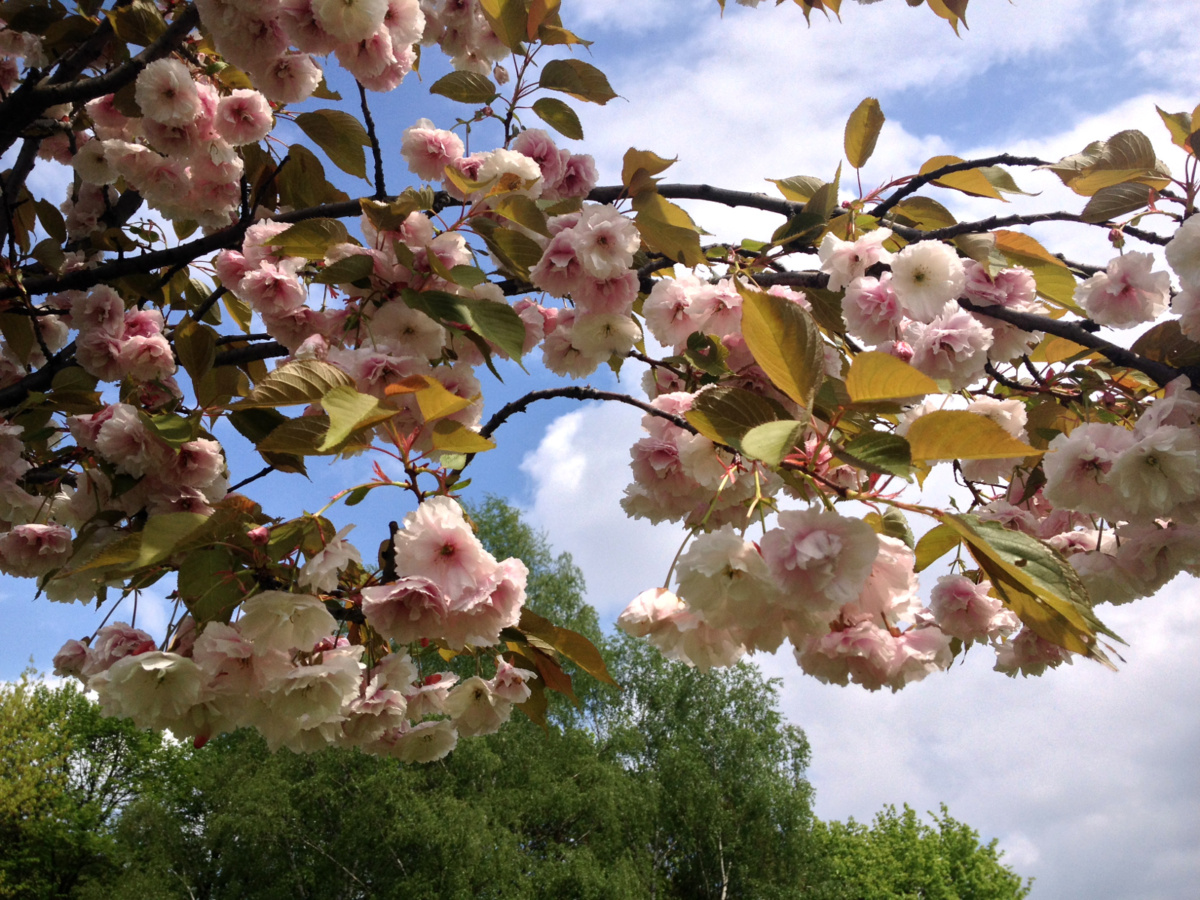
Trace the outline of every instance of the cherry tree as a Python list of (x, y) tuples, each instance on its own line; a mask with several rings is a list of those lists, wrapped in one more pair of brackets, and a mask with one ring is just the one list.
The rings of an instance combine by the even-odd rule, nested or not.
[[(512, 416), (551, 398), (621, 402), (641, 409), (646, 435), (631, 448), (631, 482), (621, 502), (630, 517), (685, 524), (689, 535), (660, 586), (634, 598), (618, 625), (702, 669), (791, 644), (802, 670), (823, 681), (895, 690), (943, 669), (973, 644), (993, 647), (998, 672), (1035, 676), (1080, 656), (1108, 665), (1116, 642), (1093, 607), (1142, 599), (1200, 561), (1200, 396), (1200, 224), (1192, 113), (1159, 111), (1178, 151), (1176, 176), (1138, 130), (1103, 137), (1064, 159), (935, 156), (915, 172), (872, 187), (852, 178), (874, 153), (886, 118), (877, 100), (864, 99), (845, 124), (844, 163), (832, 177), (778, 178), (776, 197), (666, 179), (673, 161), (636, 147), (625, 154), (620, 184), (600, 185), (593, 158), (556, 145), (585, 138), (575, 106), (618, 96), (555, 0), (132, 0), (120, 3), (11, 0), (0, 5), (0, 200), (0, 459), (0, 570), (35, 581), (46, 602), (95, 604), (106, 616), (93, 635), (65, 643), (54, 665), (96, 691), (106, 712), (196, 739), (252, 725), (274, 746), (305, 750), (337, 743), (416, 762), (441, 757), (461, 738), (496, 731), (516, 707), (544, 723), (547, 690), (572, 694), (560, 659), (607, 680), (603, 659), (584, 637), (523, 609), (527, 569), (484, 550), (458, 500), (475, 456), (495, 448)], [(369, 455), (375, 477), (340, 490), (321, 511), (288, 519), (273, 514), (259, 479), (301, 479), (309, 459)], [(998, 201), (1019, 190), (1014, 170), (1049, 169), (1080, 198), (1075, 208), (961, 221), (936, 198), (952, 192)], [(524, 358), (569, 381), (634, 359), (647, 367), (639, 397), (573, 383), (533, 390), (484, 417), (482, 369), (519, 385)], [(411, 506), (372, 559), (323, 515), (334, 504), (355, 505), (380, 490)], [(776, 213), (779, 227), (734, 243), (709, 243), (679, 199)], [(1105, 231), (1116, 255), (1094, 263), (1062, 258), (1021, 229), (1047, 220)], [(406, 121), (398, 153), (379, 136), (388, 105), (430, 92), (463, 105), (458, 122)], [(164, 641), (119, 620), (140, 593), (161, 582), (176, 610)], [(937, 466), (951, 470), (966, 499), (956, 506), (922, 488)], [(424, 87), (412, 75), (424, 56), (442, 51), (453, 70)], [(214, 434), (236, 429), (260, 459), (230, 458)], [(926, 0), (957, 32), (968, 0)], [(795, 0), (804, 14), (839, 15), (838, 0)], [(55, 163), (69, 168), (53, 194), (35, 175)], [(446, 662), (471, 656), (476, 675), (459, 681)], [(350, 197), (327, 163), (371, 192)], [(919, 590), (919, 574), (935, 563), (945, 573)], [(420, 185), (389, 192), (398, 170)]]

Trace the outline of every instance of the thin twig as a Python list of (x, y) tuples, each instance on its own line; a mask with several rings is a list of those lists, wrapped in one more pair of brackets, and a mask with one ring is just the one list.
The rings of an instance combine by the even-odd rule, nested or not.
[(374, 160), (375, 182), (375, 199), (381, 200), (387, 196), (385, 184), (382, 154), (381, 147), (376, 134), (375, 125), (367, 100), (366, 90), (361, 83), (356, 81), (360, 95), (361, 106)]
[(1019, 157), (1008, 154), (1000, 154), (995, 156), (973, 160), (969, 160), (941, 167), (924, 174), (915, 176), (885, 200), (870, 210), (870, 215), (880, 219), (904, 198), (913, 194), (929, 183), (952, 173), (996, 165), (1031, 166), (1035, 167), (1052, 165), (1049, 161), (1034, 157)]

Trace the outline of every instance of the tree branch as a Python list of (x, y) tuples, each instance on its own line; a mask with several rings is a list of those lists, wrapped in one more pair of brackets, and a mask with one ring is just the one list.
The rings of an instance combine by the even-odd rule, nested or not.
[[(71, 272), (61, 276), (43, 276), (27, 279), (24, 283), (24, 291), (33, 296), (73, 289), (84, 289), (114, 278), (193, 260), (208, 253), (237, 246), (243, 241), (246, 230), (253, 222), (246, 220), (192, 241), (172, 247), (105, 262), (87, 269)], [(294, 211), (273, 216), (271, 220), (289, 224), (313, 218), (343, 218), (362, 214), (360, 199), (353, 199)], [(436, 192), (434, 213), (459, 202), (445, 192)], [(14, 287), (0, 287), (0, 300), (21, 295), (22, 291)]]
[(636, 407), (646, 413), (666, 420), (694, 434), (698, 431), (685, 419), (656, 408), (648, 403), (626, 395), (615, 392), (603, 391), (586, 386), (568, 386), (560, 388), (533, 391), (514, 401), (508, 403), (489, 419), (480, 432), (481, 436), (488, 438), (513, 415), (524, 412), (535, 402), (546, 399), (563, 398), (579, 400), (596, 400), (620, 402)]
[(1001, 154), (994, 156), (952, 164), (938, 168), (922, 175), (913, 176), (905, 185), (899, 188), (889, 197), (873, 208), (869, 214), (880, 219), (900, 201), (933, 181), (952, 173), (996, 165), (1030, 166), (1035, 167), (1052, 165), (1049, 161), (1034, 157), (1019, 157), (1008, 154)]
[(7, 150), (26, 127), (46, 108), (65, 103), (84, 102), (116, 91), (135, 80), (142, 70), (152, 62), (169, 55), (199, 22), (199, 16), (194, 5), (188, 4), (176, 17), (159, 38), (137, 55), (106, 73), (86, 80), (57, 80), (57, 75), (46, 82), (20, 89), (0, 104), (0, 152)]
[(1019, 312), (999, 306), (980, 305), (961, 298), (957, 301), (960, 307), (971, 312), (1004, 321), (1030, 332), (1039, 331), (1067, 339), (1087, 348), (1098, 351), (1114, 364), (1139, 371), (1151, 378), (1161, 386), (1165, 386), (1182, 375), (1186, 375), (1195, 387), (1200, 387), (1200, 367), (1185, 367), (1178, 369), (1163, 363), (1148, 359), (1130, 350), (1117, 346), (1087, 330), (1081, 323), (1058, 320), (1035, 314)]
[[(724, 204), (731, 207), (744, 207), (757, 209), (789, 217), (797, 214), (803, 210), (804, 204), (773, 197), (765, 194), (724, 189), (705, 184), (659, 184), (656, 190), (659, 195), (668, 199), (695, 199)], [(605, 186), (595, 188), (588, 194), (588, 199), (600, 203), (614, 203), (625, 195), (626, 188), (622, 186)]]
[(356, 80), (357, 85), (360, 95), (361, 106), (374, 160), (375, 190), (374, 198), (378, 200), (385, 198), (387, 194), (385, 185), (383, 164), (381, 148), (376, 133), (374, 121), (369, 108), (366, 91), (362, 84)]

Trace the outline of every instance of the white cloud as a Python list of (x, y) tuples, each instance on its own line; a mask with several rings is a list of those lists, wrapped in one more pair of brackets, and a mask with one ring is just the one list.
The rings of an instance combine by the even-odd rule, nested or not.
[[(1083, 659), (1039, 679), (1010, 679), (992, 670), (993, 654), (977, 648), (951, 670), (894, 694), (824, 685), (800, 673), (788, 651), (755, 659), (769, 675), (783, 678), (783, 709), (790, 720), (804, 727), (813, 746), (812, 778), (818, 816), (868, 820), (885, 804), (908, 804), (922, 812), (947, 802), (952, 815), (979, 830), (985, 841), (998, 836), (1010, 864), (1037, 879), (1032, 897), (1059, 900), (1106, 898), (1161, 900), (1181, 896), (1200, 874), (1200, 822), (1194, 813), (1200, 780), (1193, 758), (1200, 734), (1195, 708), (1200, 695), (1200, 608), (1194, 603), (1195, 581), (1184, 576), (1153, 599), (1099, 611), (1107, 624), (1129, 641), (1118, 674)], [(680, 529), (627, 520), (616, 502), (629, 479), (627, 448), (639, 435), (637, 412), (611, 404), (586, 406), (556, 420), (521, 467), (534, 483), (528, 521), (550, 534), (556, 550), (571, 552), (587, 577), (590, 598), (607, 624), (639, 590), (660, 584), (683, 535)]]

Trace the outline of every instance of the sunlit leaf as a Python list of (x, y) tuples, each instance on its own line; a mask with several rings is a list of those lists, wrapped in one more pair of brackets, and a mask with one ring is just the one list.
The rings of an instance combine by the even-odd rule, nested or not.
[(336, 386), (353, 387), (354, 379), (341, 369), (327, 362), (309, 359), (289, 362), (275, 369), (243, 400), (236, 404), (235, 409), (259, 407), (271, 408), (317, 402)]
[(819, 329), (809, 313), (797, 303), (746, 286), (739, 282), (738, 289), (743, 299), (743, 334), (748, 348), (756, 361), (777, 388), (801, 406), (811, 407), (812, 399), (824, 376), (824, 345)]
[(863, 402), (917, 397), (940, 392), (938, 384), (931, 378), (907, 363), (889, 354), (877, 351), (866, 351), (855, 356), (845, 380), (847, 390), (855, 402)]
[(1002, 426), (985, 416), (963, 410), (936, 410), (917, 418), (908, 429), (907, 436), (913, 459), (922, 461), (1023, 458), (1040, 454), (1037, 449), (1011, 436)]
[(570, 106), (557, 98), (547, 97), (541, 97), (533, 103), (532, 108), (536, 115), (558, 132), (568, 138), (575, 140), (583, 140), (584, 136), (583, 130), (578, 116)]
[(330, 109), (323, 109), (310, 112), (300, 113), (295, 118), (296, 125), (327, 154), (333, 163), (349, 174), (366, 179), (366, 168), (364, 147), (370, 145), (370, 139), (364, 127), (355, 117), (343, 111)]
[(862, 101), (851, 114), (844, 130), (844, 147), (847, 159), (855, 169), (861, 169), (873, 154), (877, 139), (885, 120), (878, 99), (868, 98)]

